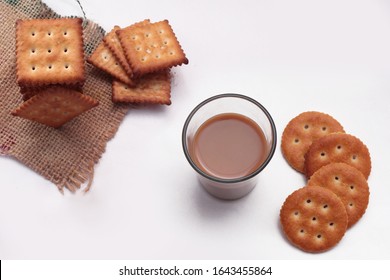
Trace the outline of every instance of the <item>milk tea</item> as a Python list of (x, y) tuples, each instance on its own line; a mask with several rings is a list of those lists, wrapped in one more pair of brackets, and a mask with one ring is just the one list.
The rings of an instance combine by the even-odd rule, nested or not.
[(254, 172), (265, 160), (269, 152), (269, 150), (264, 133), (257, 123), (245, 116), (235, 113), (223, 113), (210, 118), (201, 125), (190, 142), (189, 147), (190, 156), (196, 165), (204, 172), (212, 176), (223, 179), (235, 179), (247, 176)]

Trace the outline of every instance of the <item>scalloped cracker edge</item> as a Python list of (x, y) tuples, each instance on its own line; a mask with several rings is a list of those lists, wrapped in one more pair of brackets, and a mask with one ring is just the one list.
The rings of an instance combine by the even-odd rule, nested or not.
[(12, 111), (12, 115), (20, 117), (46, 125), (51, 127), (58, 128), (74, 118), (96, 106), (100, 103), (91, 97), (80, 93), (81, 92), (66, 88), (58, 87), (48, 89), (32, 97), (23, 103), (17, 108)]

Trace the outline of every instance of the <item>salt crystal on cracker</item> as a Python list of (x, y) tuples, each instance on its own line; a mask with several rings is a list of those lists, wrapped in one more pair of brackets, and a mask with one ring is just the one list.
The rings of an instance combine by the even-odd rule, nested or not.
[(183, 64), (187, 64), (188, 61), (174, 32), (167, 19), (159, 22), (146, 24), (135, 24), (117, 31), (118, 36), (127, 59), (135, 75), (140, 76), (149, 73), (158, 71)]

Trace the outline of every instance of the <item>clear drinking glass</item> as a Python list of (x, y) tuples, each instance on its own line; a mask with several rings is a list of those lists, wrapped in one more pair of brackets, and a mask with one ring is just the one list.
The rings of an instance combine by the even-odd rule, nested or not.
[[(189, 115), (185, 122), (182, 133), (182, 142), (184, 153), (190, 164), (197, 173), (199, 179), (202, 185), (208, 192), (216, 197), (223, 199), (237, 199), (246, 195), (255, 187), (258, 176), (271, 160), (275, 151), (277, 138), (275, 124), (270, 114), (265, 107), (255, 100), (244, 95), (231, 93), (227, 93), (214, 96), (207, 99), (195, 107)], [(201, 125), (214, 116), (225, 113), (236, 113), (247, 117), (255, 122), (263, 132), (265, 137), (265, 148), (266, 157), (262, 164), (258, 166), (255, 170), (246, 176), (235, 178), (220, 178), (209, 174), (203, 171), (195, 162), (191, 156), (190, 150), (195, 134)]]

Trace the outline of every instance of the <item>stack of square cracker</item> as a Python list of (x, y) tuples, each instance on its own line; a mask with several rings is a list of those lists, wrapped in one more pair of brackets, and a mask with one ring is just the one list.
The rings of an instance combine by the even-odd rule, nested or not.
[(148, 19), (123, 28), (116, 26), (106, 35), (100, 44), (87, 60), (89, 62), (98, 68), (104, 71), (113, 77), (112, 88), (112, 102), (143, 103), (162, 104), (171, 105), (170, 68), (176, 66), (189, 63), (188, 61), (168, 21), (168, 20), (152, 23)]
[(81, 89), (85, 80), (85, 65), (83, 39), (82, 18), (61, 18), (59, 19), (40, 19), (18, 20), (16, 24), (16, 63), (17, 81), (23, 96), (24, 103), (14, 110), (11, 114), (57, 128), (84, 112), (98, 105), (98, 101), (81, 93)]

